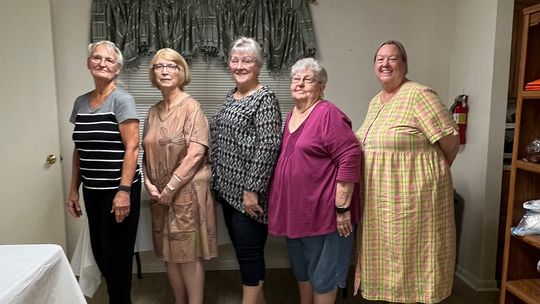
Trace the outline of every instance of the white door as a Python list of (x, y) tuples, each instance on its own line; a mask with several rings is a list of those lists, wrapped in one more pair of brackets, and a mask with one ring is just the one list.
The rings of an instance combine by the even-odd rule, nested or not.
[[(37, 0), (27, 0), (7, 1), (1, 0), (0, 5), (0, 158), (1, 163), (0, 176), (0, 244), (43, 243), (56, 243), (65, 247), (66, 243), (65, 221), (61, 172), (57, 110), (51, 18), (49, 1)], [(50, 154), (57, 158), (56, 163), (48, 164), (46, 158)]]

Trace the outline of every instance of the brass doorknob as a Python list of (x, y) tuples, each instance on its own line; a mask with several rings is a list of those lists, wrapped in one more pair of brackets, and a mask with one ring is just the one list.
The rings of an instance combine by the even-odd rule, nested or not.
[(54, 164), (55, 163), (57, 159), (55, 155), (51, 154), (49, 154), (46, 159), (46, 162), (50, 165)]

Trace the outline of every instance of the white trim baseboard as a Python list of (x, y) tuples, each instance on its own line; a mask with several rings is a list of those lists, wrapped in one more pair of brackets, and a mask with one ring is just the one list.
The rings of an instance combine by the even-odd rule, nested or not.
[(463, 268), (459, 265), (458, 265), (455, 273), (457, 277), (458, 277), (471, 288), (478, 292), (491, 291), (498, 291), (496, 279), (490, 280), (481, 280), (477, 278), (472, 274)]

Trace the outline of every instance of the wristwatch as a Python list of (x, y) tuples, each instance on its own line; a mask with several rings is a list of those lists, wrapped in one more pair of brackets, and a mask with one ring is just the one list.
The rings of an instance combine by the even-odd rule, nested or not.
[(346, 212), (350, 211), (350, 206), (348, 207), (341, 207), (335, 206), (335, 209), (336, 213), (341, 214), (346, 213)]
[(131, 189), (131, 186), (124, 185), (119, 185), (118, 190), (119, 191), (121, 191), (125, 192), (130, 193)]

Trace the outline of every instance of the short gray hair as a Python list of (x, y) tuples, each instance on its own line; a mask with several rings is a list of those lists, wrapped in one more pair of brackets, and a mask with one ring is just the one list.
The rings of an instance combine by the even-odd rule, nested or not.
[(240, 37), (233, 42), (229, 52), (229, 61), (233, 52), (247, 52), (253, 54), (256, 61), (259, 67), (262, 67), (263, 63), (262, 58), (262, 52), (261, 47), (253, 38), (247, 37)]
[(308, 70), (313, 71), (315, 75), (314, 75), (318, 82), (322, 84), (322, 85), (326, 85), (328, 79), (326, 70), (316, 59), (309, 57), (311, 58), (304, 58), (299, 60), (292, 66), (291, 71), (291, 77), (299, 72)]
[(123, 58), (122, 54), (120, 50), (116, 45), (116, 44), (110, 41), (106, 40), (102, 40), (102, 41), (95, 42), (88, 45), (88, 57), (92, 56), (93, 53), (98, 46), (102, 45), (106, 46), (109, 50), (111, 50), (116, 54), (116, 58), (115, 59), (118, 64), (122, 66), (123, 64)]

